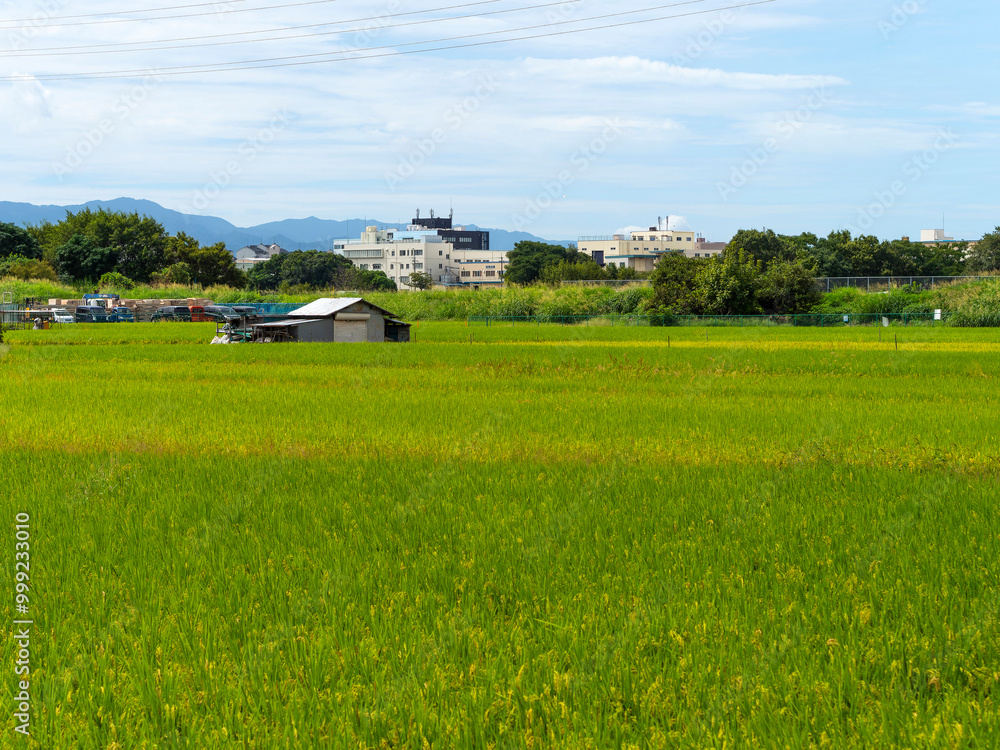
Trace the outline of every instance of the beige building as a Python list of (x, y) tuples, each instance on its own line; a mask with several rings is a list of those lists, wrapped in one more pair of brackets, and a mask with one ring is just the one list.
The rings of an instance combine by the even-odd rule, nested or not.
[(648, 230), (635, 230), (630, 233), (599, 237), (580, 237), (577, 244), (579, 251), (590, 256), (601, 266), (614, 265), (621, 268), (631, 268), (641, 272), (652, 271), (659, 258), (668, 253), (680, 253), (693, 258), (708, 258), (722, 253), (725, 243), (708, 243), (694, 231), (666, 229), (666, 223), (658, 227), (652, 227)]
[[(493, 286), (501, 284), (506, 257), (502, 252), (456, 248), (454, 244), (435, 230), (411, 227), (404, 231), (369, 226), (359, 239), (338, 241), (334, 244), (334, 250), (341, 253), (360, 269), (382, 271), (395, 282), (400, 290), (413, 289), (408, 286), (412, 272), (421, 272), (429, 274), (437, 286)], [(461, 228), (456, 228), (455, 232), (462, 232)]]

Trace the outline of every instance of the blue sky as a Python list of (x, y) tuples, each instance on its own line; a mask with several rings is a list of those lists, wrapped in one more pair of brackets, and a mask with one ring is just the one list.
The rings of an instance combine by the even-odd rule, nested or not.
[[(665, 214), (712, 240), (724, 240), (741, 227), (769, 227), (785, 234), (846, 228), (890, 239), (943, 225), (953, 237), (977, 238), (1000, 223), (995, 167), (1000, 161), (1000, 46), (995, 37), (1000, 10), (992, 4), (922, 0), (783, 0), (730, 10), (735, 1), (706, 0), (592, 22), (586, 18), (655, 7), (655, 1), (574, 0), (562, 3), (387, 0), (292, 3), (275, 0), (220, 0), (183, 11), (151, 11), (177, 3), (94, 0), (85, 6), (60, 0), (0, 2), (0, 126), (1, 200), (64, 204), (124, 196), (154, 200), (171, 209), (223, 217), (242, 226), (296, 217), (410, 219), (415, 208), (455, 209), (456, 220), (568, 240), (651, 224)], [(161, 70), (183, 65), (225, 65), (239, 60), (333, 54), (349, 57), (336, 62), (177, 76), (58, 80), (46, 76), (83, 73)], [(369, 58), (371, 54), (428, 48), (427, 40), (482, 34), (467, 42), (640, 20), (641, 24), (492, 45)], [(230, 44), (205, 47), (165, 40), (210, 36)], [(369, 20), (297, 31), (281, 30), (356, 19)], [(110, 44), (116, 53), (100, 52), (66, 48)], [(202, 14), (135, 22), (134, 17)], [(520, 33), (511, 29), (555, 23), (559, 25)]]

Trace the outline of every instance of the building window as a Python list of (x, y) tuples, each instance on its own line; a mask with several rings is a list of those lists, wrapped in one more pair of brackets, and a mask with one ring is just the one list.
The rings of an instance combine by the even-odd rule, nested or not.
[(443, 253), (444, 252), (439, 250), (439, 257), (442, 256)]
[(368, 270), (369, 267), (368, 264), (361, 264), (360, 267), (363, 270)]
[(391, 251), (392, 258), (393, 257), (395, 257), (395, 250)]
[(692, 238), (690, 237), (688, 237), (686, 238), (688, 242), (691, 242), (692, 240)]
[(462, 270), (461, 272), (461, 276), (464, 277), (468, 277), (470, 276), (470, 272), (466, 270)]
[(419, 270), (423, 269), (423, 264), (421, 263), (414, 263), (414, 266), (413, 266), (415, 270)]
[(496, 276), (496, 272), (491, 270), (487, 270), (485, 274), (487, 278), (488, 277), (494, 277)]
[(450, 259), (450, 254), (449, 254), (445, 256), (446, 259)]
[(473, 271), (472, 273), (473, 277), (482, 277), (482, 271)]
[(372, 266), (372, 270), (382, 270), (382, 264), (378, 263), (379, 264), (373, 264)]
[(648, 247), (644, 247), (643, 250), (643, 252), (649, 252), (649, 248)]
[(400, 250), (399, 255), (401, 256), (405, 256), (407, 255), (407, 251), (405, 250)]
[(418, 256), (422, 256), (423, 254), (423, 250), (417, 249), (419, 250), (414, 250), (411, 255)]
[(394, 264), (390, 264), (389, 268), (391, 269), (389, 270), (394, 270)]
[(410, 268), (410, 264), (406, 264), (406, 269), (409, 270)]

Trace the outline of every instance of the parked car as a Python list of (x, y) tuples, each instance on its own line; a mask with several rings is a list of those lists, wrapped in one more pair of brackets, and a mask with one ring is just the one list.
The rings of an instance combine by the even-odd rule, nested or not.
[(205, 309), (207, 308), (200, 306), (193, 306), (189, 308), (190, 312), (190, 319), (195, 322), (209, 322), (214, 320), (214, 318), (206, 314)]
[(105, 308), (94, 306), (77, 306), (75, 312), (75, 319), (77, 323), (102, 323), (109, 322), (109, 313)]
[(203, 307), (204, 314), (208, 319), (220, 322), (238, 321), (240, 316), (233, 308), (226, 306), (212, 305)]
[(166, 321), (181, 321), (190, 322), (192, 319), (190, 307), (182, 306), (165, 306), (157, 309), (151, 317), (151, 322)]
[(115, 307), (113, 313), (115, 317), (115, 322), (136, 322), (136, 320), (133, 312), (130, 308), (122, 306)]
[(76, 323), (74, 315), (64, 308), (55, 308), (51, 310), (53, 321), (57, 323)]
[(256, 308), (251, 306), (231, 306), (231, 309), (238, 315), (242, 317), (257, 317), (258, 313)]

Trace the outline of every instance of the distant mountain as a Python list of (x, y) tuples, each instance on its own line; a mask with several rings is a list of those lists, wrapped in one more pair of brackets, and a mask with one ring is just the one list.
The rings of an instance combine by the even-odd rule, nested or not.
[[(161, 223), (169, 234), (184, 232), (204, 245), (224, 242), (230, 251), (234, 252), (249, 244), (264, 243), (276, 243), (288, 250), (331, 249), (335, 240), (358, 237), (366, 224), (389, 228), (405, 229), (405, 225), (360, 219), (337, 221), (312, 217), (271, 222), (249, 227), (238, 227), (221, 218), (188, 214), (166, 209), (153, 201), (120, 198), (109, 201), (90, 201), (84, 204), (63, 206), (7, 202), (0, 201), (0, 222), (14, 223), (22, 226), (48, 221), (54, 223), (62, 220), (68, 211), (75, 213), (86, 208), (145, 215)], [(489, 229), (492, 249), (504, 252), (511, 250), (518, 241), (549, 241), (524, 232), (509, 232), (505, 230)], [(465, 224), (472, 229), (481, 228), (471, 224)], [(570, 244), (564, 241), (555, 241), (556, 244)]]

